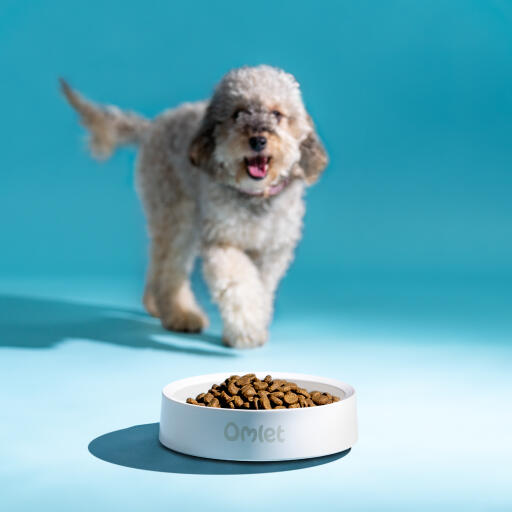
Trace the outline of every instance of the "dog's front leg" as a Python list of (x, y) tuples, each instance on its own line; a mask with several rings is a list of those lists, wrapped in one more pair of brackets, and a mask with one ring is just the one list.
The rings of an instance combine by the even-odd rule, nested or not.
[(267, 338), (267, 329), (271, 312), (271, 295), (261, 281), (258, 269), (246, 253), (232, 246), (210, 245), (203, 249), (203, 266), (204, 274), (214, 301), (218, 304), (224, 325), (223, 340), (227, 345), (239, 348), (255, 347), (264, 344)]

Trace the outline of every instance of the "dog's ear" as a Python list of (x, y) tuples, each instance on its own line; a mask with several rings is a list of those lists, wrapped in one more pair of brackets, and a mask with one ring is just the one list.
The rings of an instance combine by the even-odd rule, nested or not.
[(311, 127), (311, 131), (304, 141), (301, 144), (300, 148), (301, 152), (301, 156), (299, 164), (304, 174), (304, 179), (308, 185), (315, 183), (318, 179), (320, 175), (326, 167), (328, 163), (328, 157), (324, 147), (317, 134), (311, 117), (308, 114), (308, 122)]
[(215, 123), (211, 119), (210, 111), (207, 111), (201, 126), (190, 144), (188, 154), (190, 162), (195, 166), (200, 167), (206, 167), (215, 147), (214, 134)]
[(189, 160), (194, 166), (201, 167), (206, 165), (210, 158), (214, 148), (213, 127), (209, 128), (203, 129), (198, 132), (192, 141), (189, 147)]

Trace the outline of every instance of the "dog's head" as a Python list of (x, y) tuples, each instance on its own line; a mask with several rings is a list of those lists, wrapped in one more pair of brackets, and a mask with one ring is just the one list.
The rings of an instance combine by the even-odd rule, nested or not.
[(327, 155), (316, 133), (311, 119), (304, 108), (298, 83), (293, 76), (281, 70), (268, 66), (240, 68), (229, 72), (220, 82), (207, 109), (203, 122), (190, 147), (189, 156), (192, 163), (208, 172), (216, 179), (247, 194), (268, 196), (277, 194), (290, 179), (300, 177), (310, 184), (316, 180), (327, 164)]

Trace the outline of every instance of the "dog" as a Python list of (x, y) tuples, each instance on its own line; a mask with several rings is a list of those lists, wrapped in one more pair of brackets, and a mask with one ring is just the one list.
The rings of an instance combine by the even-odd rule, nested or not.
[(198, 304), (191, 288), (190, 277), (195, 258), (200, 254), (203, 262), (203, 273), (213, 300), (218, 305), (223, 323), (223, 342), (229, 346), (240, 348), (260, 346), (266, 342), (277, 286), (292, 261), (294, 250), (300, 238), (305, 207), (303, 199), (305, 188), (316, 181), (327, 165), (326, 151), (304, 106), (298, 82), (292, 75), (274, 67), (263, 65), (234, 69), (227, 73), (216, 87), (211, 100), (184, 104), (166, 111), (151, 121), (131, 112), (124, 112), (113, 106), (100, 106), (88, 100), (61, 79), (61, 90), (90, 133), (90, 146), (94, 156), (107, 159), (118, 145), (129, 144), (138, 145), (136, 187), (145, 211), (151, 243), (149, 264), (143, 302), (147, 311), (160, 319), (164, 328), (175, 331), (198, 332), (207, 327), (208, 319)]

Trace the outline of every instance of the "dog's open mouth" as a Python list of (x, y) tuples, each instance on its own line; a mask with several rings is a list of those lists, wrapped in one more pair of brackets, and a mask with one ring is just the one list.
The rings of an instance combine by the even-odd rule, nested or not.
[(249, 158), (245, 158), (246, 167), (248, 175), (255, 180), (259, 180), (263, 179), (267, 175), (270, 161), (270, 157), (262, 156), (256, 156)]

